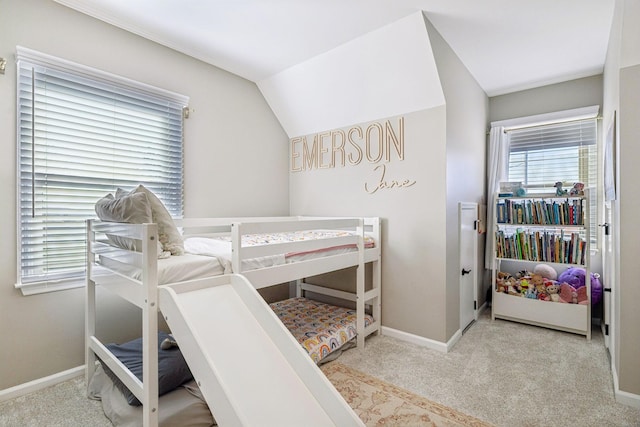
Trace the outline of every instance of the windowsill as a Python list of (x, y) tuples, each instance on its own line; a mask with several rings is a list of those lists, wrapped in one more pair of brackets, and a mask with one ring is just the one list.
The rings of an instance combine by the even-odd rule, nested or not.
[(18, 289), (22, 292), (23, 296), (27, 296), (72, 289), (84, 287), (86, 283), (85, 278), (81, 279), (77, 279), (60, 281), (50, 282), (41, 282), (26, 284), (18, 284), (14, 285), (16, 289)]

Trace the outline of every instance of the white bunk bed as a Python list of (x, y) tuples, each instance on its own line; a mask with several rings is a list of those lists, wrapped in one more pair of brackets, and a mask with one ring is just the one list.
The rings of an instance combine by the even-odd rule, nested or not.
[[(86, 378), (88, 383), (95, 373), (97, 358), (142, 402), (143, 422), (145, 426), (158, 425), (158, 409), (158, 353), (150, 349), (158, 349), (158, 312), (162, 310), (160, 292), (170, 294), (169, 288), (190, 289), (201, 291), (203, 278), (219, 276), (229, 277), (239, 275), (256, 289), (296, 281), (298, 297), (307, 291), (351, 301), (356, 307), (357, 346), (362, 346), (367, 335), (380, 332), (380, 260), (381, 254), (379, 218), (325, 218), (278, 217), (274, 218), (214, 218), (177, 220), (176, 225), (181, 228), (187, 250), (190, 237), (196, 239), (194, 248), (201, 248), (202, 238), (224, 237), (231, 248), (221, 255), (212, 253), (207, 249), (159, 260), (156, 240), (158, 233), (157, 224), (134, 224), (103, 222), (96, 220), (87, 220)], [(142, 309), (143, 373), (141, 382), (96, 336), (96, 285), (105, 288)], [(356, 266), (356, 292), (346, 292), (306, 283), (304, 278)], [(311, 230), (340, 230), (341, 232), (318, 239), (305, 239), (268, 244), (250, 245), (245, 243), (257, 235), (280, 233), (305, 233)], [(114, 237), (140, 241), (139, 252), (123, 249), (113, 244)], [(365, 291), (365, 263), (373, 263), (372, 287)], [(365, 312), (367, 308), (372, 316), (365, 327)], [(164, 303), (167, 311), (176, 304)], [(256, 262), (267, 260), (267, 266)]]

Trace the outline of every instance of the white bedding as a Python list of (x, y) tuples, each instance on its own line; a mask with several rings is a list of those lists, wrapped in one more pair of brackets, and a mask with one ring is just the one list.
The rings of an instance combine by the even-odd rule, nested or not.
[[(160, 285), (232, 273), (232, 245), (229, 237), (223, 236), (218, 238), (202, 237), (191, 237), (185, 238), (184, 243), (185, 254), (180, 256), (173, 256), (158, 260), (158, 284)], [(356, 246), (349, 245), (322, 249), (323, 250), (271, 255), (242, 260), (242, 270), (246, 271), (270, 267), (283, 264), (314, 259), (326, 256), (341, 254), (357, 250)], [(243, 235), (243, 246), (254, 246), (263, 244), (289, 242), (296, 240), (318, 239), (346, 234), (348, 232), (319, 230), (309, 232), (283, 233), (264, 235)], [(133, 266), (104, 257), (100, 257), (100, 263), (104, 266), (137, 280), (142, 280), (142, 270)], [(372, 247), (374, 243), (373, 239), (366, 237), (365, 242), (365, 247)]]
[[(166, 427), (178, 426), (183, 427), (196, 427), (215, 426), (216, 423), (196, 383), (192, 380), (159, 398), (159, 427)], [(101, 365), (98, 365), (94, 374), (89, 383), (88, 390), (88, 397), (95, 400), (101, 400), (105, 415), (114, 426), (125, 427), (138, 427), (142, 425), (142, 407), (129, 405), (124, 395), (105, 373)]]
[[(232, 273), (232, 244), (228, 235), (215, 238), (201, 237), (189, 237), (184, 240), (185, 253), (214, 257), (223, 266), (225, 275)], [(349, 245), (329, 248), (316, 251), (298, 252), (259, 257), (242, 260), (242, 270), (245, 271), (263, 268), (332, 255), (336, 255), (357, 250), (356, 246)], [(242, 235), (242, 246), (256, 246), (277, 243), (284, 243), (305, 240), (315, 240), (353, 234), (348, 232), (328, 230), (310, 230), (310, 231), (253, 235)], [(369, 237), (365, 237), (365, 248), (373, 247), (375, 241)]]
[[(158, 259), (157, 263), (158, 267), (157, 279), (159, 285), (191, 280), (199, 278), (216, 276), (224, 274), (224, 268), (216, 258), (191, 254), (185, 254), (180, 256), (174, 256), (164, 259)], [(142, 280), (142, 270), (129, 264), (125, 264), (111, 259), (102, 257), (100, 261), (101, 264), (124, 275), (138, 280)]]

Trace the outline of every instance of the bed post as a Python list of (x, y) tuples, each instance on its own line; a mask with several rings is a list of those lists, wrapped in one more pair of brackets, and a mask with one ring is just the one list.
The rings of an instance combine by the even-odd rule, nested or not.
[(159, 406), (158, 385), (158, 302), (157, 275), (157, 224), (143, 224), (142, 243), (143, 262), (142, 275), (144, 298), (144, 303), (142, 307), (143, 366), (143, 427), (149, 427), (158, 426), (158, 410)]
[(92, 220), (86, 220), (86, 254), (87, 258), (85, 292), (85, 376), (87, 391), (88, 392), (89, 383), (96, 369), (96, 356), (90, 346), (90, 337), (95, 336), (95, 318), (96, 312), (95, 289), (95, 282), (91, 279), (92, 271), (92, 266), (95, 261), (95, 256), (92, 250), (92, 245), (95, 239), (95, 235), (92, 229)]
[(242, 246), (242, 234), (240, 230), (242, 223), (233, 222), (231, 225), (231, 231), (232, 253), (231, 257), (232, 267), (232, 272), (236, 274), (242, 274), (241, 254), (240, 254)]
[(365, 270), (364, 225), (364, 221), (361, 217), (358, 221), (357, 231), (358, 237), (357, 249), (358, 247), (358, 265), (356, 271), (356, 311), (357, 347), (362, 348), (364, 347), (365, 334), (365, 321), (364, 317), (365, 311)]
[(372, 305), (372, 315), (378, 325), (376, 334), (379, 335), (381, 332), (381, 258), (382, 251), (381, 246), (381, 238), (380, 217), (373, 218), (372, 227), (372, 232), (376, 239), (375, 243), (377, 250), (377, 259), (372, 264), (373, 269), (372, 276), (372, 288), (376, 290), (377, 293)]

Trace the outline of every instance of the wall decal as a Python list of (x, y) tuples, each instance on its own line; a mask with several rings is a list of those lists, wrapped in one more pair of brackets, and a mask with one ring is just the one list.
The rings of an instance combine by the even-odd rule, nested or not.
[(380, 171), (380, 176), (378, 182), (370, 186), (366, 182), (364, 185), (365, 191), (371, 194), (383, 189), (406, 188), (414, 185), (417, 181), (408, 179), (400, 180), (387, 180), (386, 176), (386, 165), (382, 164), (375, 167), (373, 171)]
[(373, 194), (379, 190), (398, 189), (410, 187), (416, 184), (415, 180), (405, 178), (401, 179), (388, 179), (387, 174), (387, 165), (393, 161), (403, 161), (405, 157), (404, 117), (400, 117), (396, 124), (389, 120), (378, 122), (373, 122), (365, 126), (356, 125), (346, 130), (340, 129), (323, 132), (310, 136), (297, 137), (290, 140), (291, 172), (303, 172), (315, 170), (359, 165), (363, 162), (376, 165), (373, 169), (375, 176), (371, 181), (363, 183), (366, 193)]
[(389, 119), (382, 123), (374, 122), (365, 127), (355, 126), (345, 131), (341, 129), (314, 134), (312, 141), (305, 136), (290, 139), (291, 172), (298, 172), (316, 169), (322, 169), (358, 165), (364, 160), (373, 165), (382, 161), (389, 162), (393, 159), (404, 160), (404, 118), (400, 117), (396, 127), (394, 127)]

